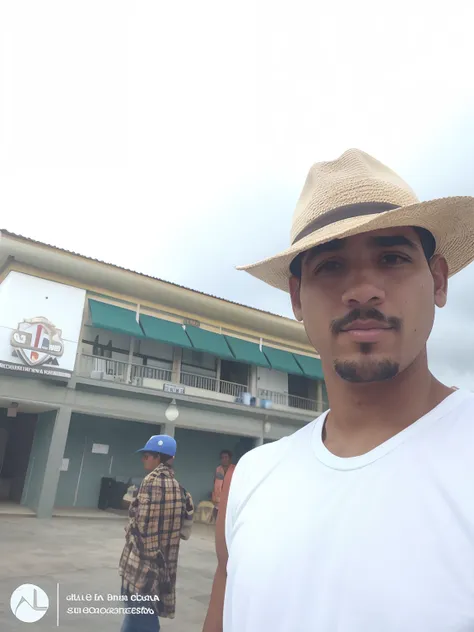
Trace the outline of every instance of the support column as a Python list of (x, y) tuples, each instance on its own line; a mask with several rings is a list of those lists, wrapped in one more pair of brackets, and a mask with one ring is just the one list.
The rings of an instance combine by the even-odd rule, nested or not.
[(133, 356), (134, 352), (135, 338), (132, 336), (130, 340), (130, 344), (128, 362), (127, 371), (126, 382), (127, 384), (131, 383), (132, 377), (132, 368)]
[(173, 354), (172, 380), (173, 384), (179, 384), (181, 381), (181, 375), (182, 353), (182, 349), (179, 347), (174, 347)]
[(255, 439), (255, 447), (261, 446), (264, 444), (265, 426), (265, 422), (262, 422), (261, 425), (260, 436), (256, 438)]
[(51, 518), (53, 513), (54, 504), (59, 480), (61, 466), (67, 439), (72, 411), (70, 407), (62, 406), (57, 412), (48, 453), (48, 455), (40, 490), (37, 509), (37, 518)]
[(175, 433), (175, 424), (169, 423), (169, 422), (162, 425), (162, 434), (165, 434), (169, 436), (174, 437)]
[(85, 300), (79, 335), (74, 368), (72, 377), (68, 381), (67, 387), (74, 389), (76, 385), (76, 376), (84, 368), (81, 364), (83, 351), (82, 347), (82, 343), (86, 324), (88, 320), (89, 310), (89, 304), (87, 298)]
[(322, 412), (324, 410), (323, 395), (323, 384), (321, 380), (317, 380), (317, 402), (318, 412)]
[(220, 392), (220, 382), (221, 378), (222, 362), (221, 358), (217, 358), (216, 369), (216, 386), (215, 388), (216, 392)]
[(258, 385), (257, 366), (251, 365), (250, 368), (249, 393), (250, 391), (251, 396), (257, 398), (258, 396)]

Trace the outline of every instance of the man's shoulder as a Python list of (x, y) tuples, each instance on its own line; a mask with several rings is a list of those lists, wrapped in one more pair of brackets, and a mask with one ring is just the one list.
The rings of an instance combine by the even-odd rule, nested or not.
[(450, 396), (459, 400), (459, 404), (470, 408), (474, 407), (474, 392), (470, 391), (466, 389), (456, 388), (455, 392)]
[[(446, 402), (446, 414), (456, 417), (459, 421), (463, 421), (467, 423), (469, 428), (474, 429), (474, 393), (470, 391), (466, 390), (457, 389), (448, 399)], [(444, 411), (444, 406), (440, 409)]]
[(225, 525), (226, 539), (228, 547), (231, 540), (233, 526), (241, 508), (245, 505), (246, 499), (248, 499), (284, 460), (287, 454), (298, 454), (309, 441), (314, 428), (318, 422), (317, 418), (291, 434), (280, 439), (255, 448), (241, 457), (235, 469), (230, 486)]
[(179, 487), (179, 484), (174, 475), (172, 471), (165, 470), (160, 467), (158, 467), (147, 474), (144, 478), (142, 482), (142, 487), (151, 487), (155, 486), (166, 487)]
[(298, 450), (298, 446), (304, 444), (308, 441), (314, 427), (318, 420), (316, 419), (297, 430), (293, 433), (278, 440), (267, 443), (251, 450), (242, 456), (235, 468), (232, 480), (232, 486), (236, 480), (235, 486), (246, 480), (251, 481), (255, 481), (266, 476), (281, 460), (290, 450)]

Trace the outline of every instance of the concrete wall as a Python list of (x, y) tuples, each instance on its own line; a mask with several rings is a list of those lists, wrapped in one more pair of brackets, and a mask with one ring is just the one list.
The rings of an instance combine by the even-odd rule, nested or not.
[[(26, 398), (31, 401), (43, 402), (52, 408), (67, 406), (77, 413), (127, 420), (131, 419), (153, 424), (157, 421), (164, 422), (166, 409), (171, 398), (150, 397), (145, 389), (127, 393), (118, 385), (107, 383), (107, 388), (92, 390), (65, 388), (54, 383), (21, 377), (2, 376), (0, 380), (0, 397), (15, 401), (21, 401)], [(261, 435), (262, 423), (267, 420), (277, 425), (278, 423), (301, 425), (312, 418), (295, 409), (275, 418), (272, 410), (267, 411), (237, 405), (225, 404), (226, 408), (220, 408), (211, 403), (196, 398), (196, 402), (186, 400), (184, 396), (177, 395), (176, 400), (180, 411), (179, 426), (190, 429), (223, 432), (240, 436), (247, 436), (256, 438)], [(96, 387), (100, 383), (89, 380)]]
[(27, 474), (22, 496), (22, 504), (25, 504), (36, 511), (45, 469), (57, 411), (50, 411), (48, 412), (40, 413), (37, 418), (36, 427)]
[[(150, 424), (78, 414), (73, 413), (64, 455), (69, 461), (68, 470), (61, 472), (55, 502), (55, 507), (97, 507), (102, 477), (115, 477), (127, 481), (133, 477), (142, 477), (144, 472), (140, 457), (134, 452), (141, 448), (152, 435), (160, 433), (162, 426)], [(92, 453), (93, 444), (109, 445), (108, 454)]]

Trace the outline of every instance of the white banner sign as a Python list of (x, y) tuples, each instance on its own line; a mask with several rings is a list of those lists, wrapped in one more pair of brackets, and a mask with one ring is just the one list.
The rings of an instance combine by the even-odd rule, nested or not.
[(70, 377), (74, 369), (77, 349), (80, 336), (86, 291), (82, 289), (13, 271), (9, 273), (0, 285), (0, 368), (22, 373), (59, 377)]

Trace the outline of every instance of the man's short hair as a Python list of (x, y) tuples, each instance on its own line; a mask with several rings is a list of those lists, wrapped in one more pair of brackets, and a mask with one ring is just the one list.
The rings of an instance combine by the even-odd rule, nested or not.
[[(428, 262), (429, 262), (434, 254), (436, 247), (436, 242), (434, 237), (431, 232), (426, 229), (419, 227), (413, 227), (418, 235), (425, 256)], [(298, 255), (290, 264), (290, 271), (293, 276), (301, 279), (302, 273), (302, 266), (305, 252)]]
[(226, 454), (230, 457), (228, 458), (232, 458), (232, 456), (233, 456), (231, 451), (227, 449), (225, 449), (221, 451), (220, 454), (221, 457)]
[(153, 458), (160, 458), (160, 462), (163, 464), (167, 464), (173, 457), (169, 455), (157, 452), (148, 451), (150, 452), (146, 452), (146, 454), (150, 454)]

